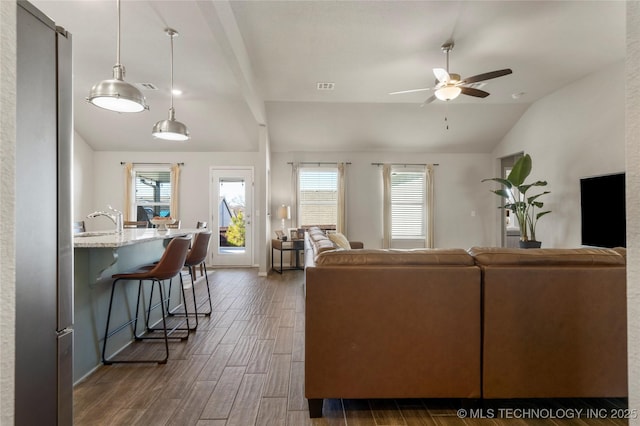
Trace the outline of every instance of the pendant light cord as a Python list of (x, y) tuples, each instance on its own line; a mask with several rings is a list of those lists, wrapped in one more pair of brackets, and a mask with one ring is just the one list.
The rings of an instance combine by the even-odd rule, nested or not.
[(170, 74), (171, 84), (171, 91), (170, 89), (171, 95), (171, 104), (170, 106), (173, 111), (174, 92), (173, 94), (173, 81), (174, 83), (173, 68), (174, 61), (173, 54), (173, 48), (174, 32), (170, 32), (170, 40), (171, 50), (170, 54), (171, 64), (171, 70)]
[(117, 28), (116, 59), (116, 66), (120, 66), (121, 65), (120, 60), (120, 29), (121, 19), (120, 4), (120, 0), (117, 0)]

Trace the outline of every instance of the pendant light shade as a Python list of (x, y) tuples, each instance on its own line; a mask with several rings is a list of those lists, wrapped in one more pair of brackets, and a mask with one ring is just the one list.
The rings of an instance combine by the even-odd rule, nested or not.
[(116, 63), (113, 68), (113, 78), (101, 81), (93, 86), (87, 99), (90, 103), (101, 108), (118, 112), (140, 112), (148, 109), (145, 98), (139, 89), (132, 85), (124, 81), (125, 70), (124, 66), (120, 63), (120, 0), (117, 0), (117, 13), (118, 15), (116, 57)]
[(178, 35), (177, 31), (168, 27), (165, 31), (170, 37), (171, 53), (171, 86), (170, 90), (171, 96), (171, 104), (169, 110), (169, 115), (168, 119), (159, 121), (153, 126), (152, 135), (156, 138), (174, 141), (187, 141), (190, 137), (189, 132), (185, 124), (180, 122), (175, 119), (175, 110), (173, 104), (174, 91), (173, 88), (173, 38)]
[(176, 141), (185, 141), (190, 138), (188, 129), (185, 124), (175, 120), (175, 110), (170, 107), (169, 114), (169, 118), (164, 120), (159, 121), (153, 126), (152, 135), (157, 138)]

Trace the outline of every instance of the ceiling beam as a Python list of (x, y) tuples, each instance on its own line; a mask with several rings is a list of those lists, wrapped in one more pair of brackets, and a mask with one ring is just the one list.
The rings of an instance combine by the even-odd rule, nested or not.
[(219, 43), (228, 66), (234, 75), (245, 100), (258, 125), (266, 125), (265, 101), (261, 97), (259, 88), (253, 72), (249, 56), (232, 9), (230, 1), (224, 0), (211, 0), (204, 2), (198, 2), (198, 6), (202, 13), (215, 39)]

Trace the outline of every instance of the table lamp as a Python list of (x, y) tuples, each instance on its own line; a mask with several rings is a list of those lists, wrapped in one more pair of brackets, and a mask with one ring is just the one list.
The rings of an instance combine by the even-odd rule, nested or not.
[(285, 229), (285, 220), (287, 220), (291, 218), (290, 211), (290, 207), (283, 204), (278, 209), (277, 215), (282, 221), (282, 231), (286, 236)]

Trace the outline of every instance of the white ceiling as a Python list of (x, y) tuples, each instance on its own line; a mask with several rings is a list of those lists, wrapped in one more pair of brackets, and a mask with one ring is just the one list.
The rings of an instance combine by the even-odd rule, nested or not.
[[(388, 150), (434, 152), (489, 152), (534, 100), (625, 57), (625, 3), (621, 1), (266, 1), (189, 0), (163, 1), (122, 0), (121, 62), (127, 67), (126, 82), (155, 84), (160, 90), (144, 91), (151, 111), (135, 114), (117, 114), (91, 106), (84, 100), (93, 84), (110, 77), (115, 62), (117, 13), (115, 0), (32, 0), (33, 4), (74, 35), (75, 128), (95, 150), (144, 151), (257, 151), (259, 124), (267, 124), (273, 151), (357, 151)], [(439, 47), (448, 39), (456, 42), (450, 57), (450, 70), (464, 77), (509, 67), (514, 74), (487, 81), (483, 88), (492, 94), (483, 100), (463, 95), (450, 102), (437, 101), (420, 108), (430, 91), (392, 96), (388, 92), (434, 86), (433, 67), (444, 68), (446, 58)], [(174, 41), (174, 81), (185, 94), (175, 99), (176, 118), (188, 125), (193, 139), (184, 143), (154, 140), (150, 133), (154, 123), (167, 117), (169, 105), (170, 44), (164, 28), (172, 27), (181, 34)], [(317, 82), (335, 82), (334, 91), (316, 91)], [(511, 94), (524, 92), (518, 100)]]

